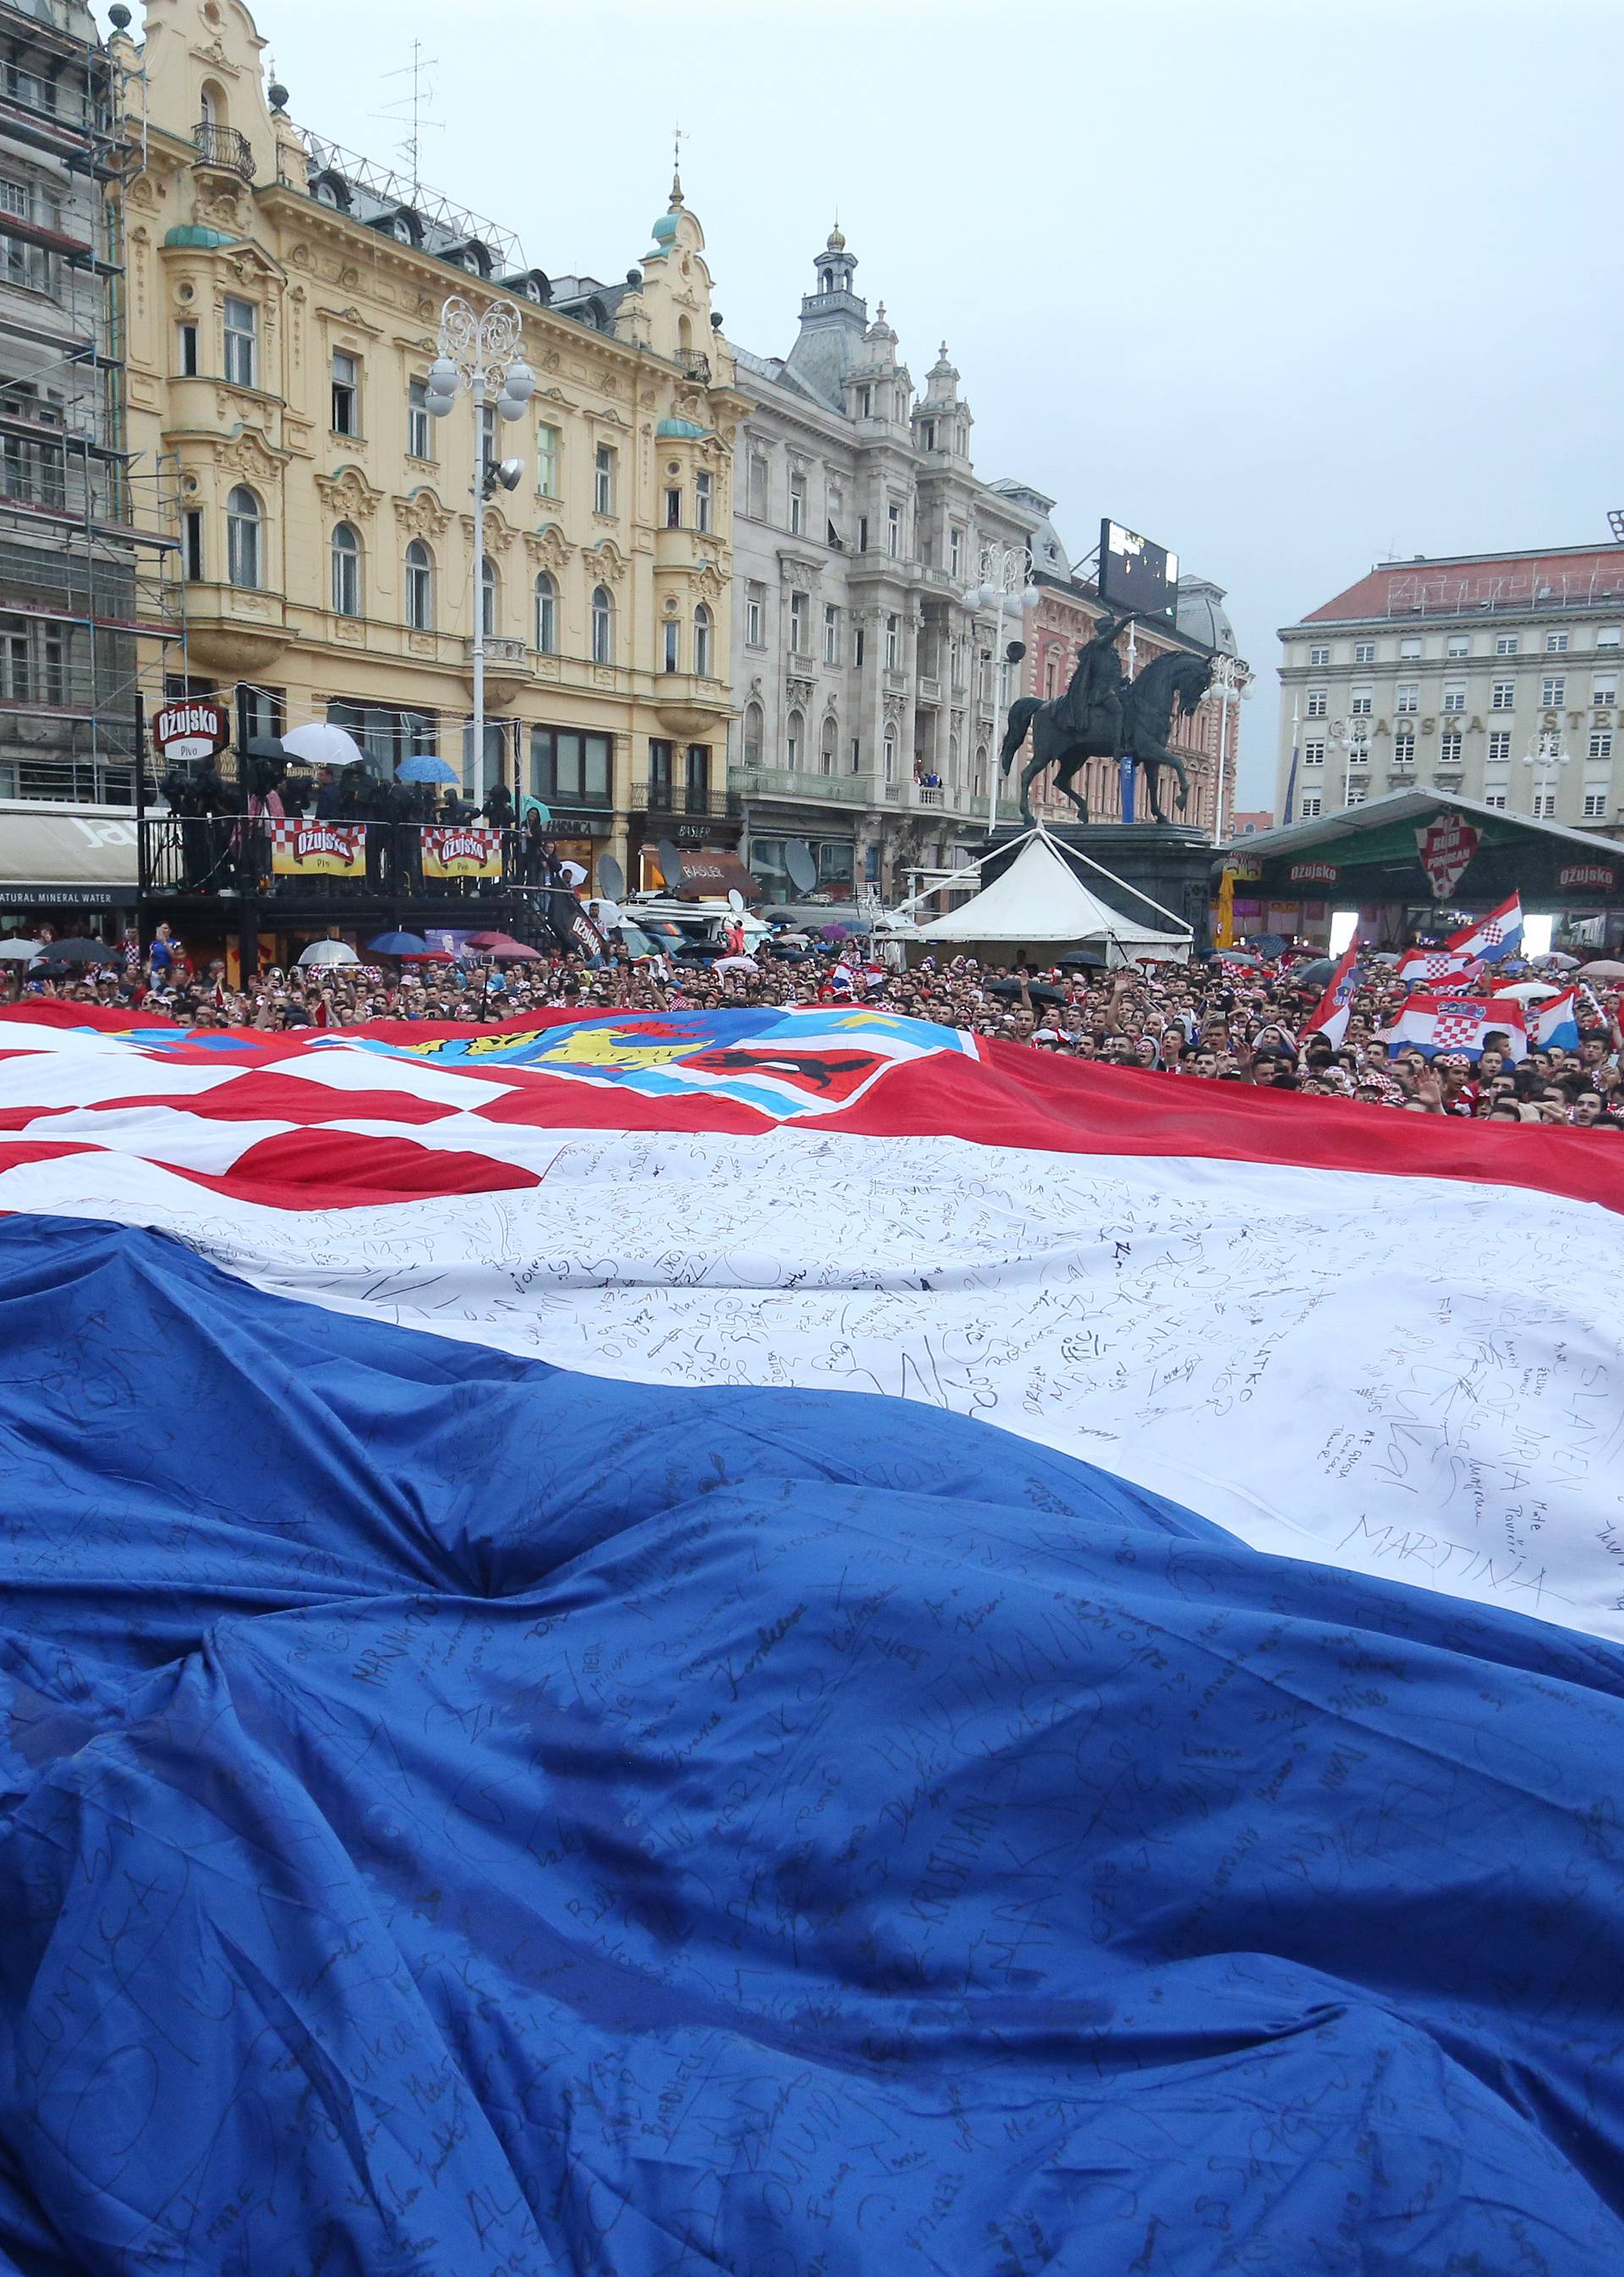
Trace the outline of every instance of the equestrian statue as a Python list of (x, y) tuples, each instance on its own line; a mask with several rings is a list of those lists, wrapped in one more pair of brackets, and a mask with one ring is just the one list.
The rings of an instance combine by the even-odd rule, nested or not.
[(1056, 769), (1056, 788), (1088, 820), (1086, 800), (1072, 785), (1087, 759), (1132, 758), (1145, 776), (1155, 819), (1168, 822), (1160, 797), (1160, 776), (1170, 770), (1177, 780), (1178, 811), (1188, 804), (1188, 778), (1183, 760), (1169, 742), (1175, 706), (1183, 717), (1194, 712), (1212, 679), (1211, 660), (1178, 650), (1160, 654), (1132, 680), (1127, 678), (1115, 644), (1134, 613), (1102, 621), (1089, 643), (1080, 646), (1072, 679), (1064, 696), (1048, 701), (1025, 697), (1012, 704), (1000, 756), (1001, 769), (1006, 776), (1030, 732), (1033, 752), (1021, 774), (1020, 796), (1023, 818), (1031, 824), (1030, 791), (1033, 782), (1050, 766)]

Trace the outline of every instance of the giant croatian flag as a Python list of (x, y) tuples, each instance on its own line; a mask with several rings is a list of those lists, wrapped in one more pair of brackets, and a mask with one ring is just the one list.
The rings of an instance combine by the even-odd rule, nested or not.
[(1621, 1160), (1611, 1135), (1482, 1125), (1070, 1063), (859, 1009), (554, 1018), (492, 1032), (402, 1025), (298, 1039), (58, 1024), (42, 1008), (0, 1024), (0, 2270), (68, 2273), (591, 2273), (591, 2277), (1006, 2277), (1619, 2270), (1624, 2267), (1624, 2107), (1615, 2053), (1624, 1958)]

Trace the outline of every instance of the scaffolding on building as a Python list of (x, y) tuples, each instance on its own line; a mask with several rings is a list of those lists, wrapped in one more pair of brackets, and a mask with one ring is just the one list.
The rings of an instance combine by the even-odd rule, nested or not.
[(88, 11), (76, 0), (0, 0), (0, 796), (133, 805), (142, 667), (183, 637), (178, 483), (174, 468), (133, 461), (126, 447), (120, 184), (128, 160), (120, 82)]

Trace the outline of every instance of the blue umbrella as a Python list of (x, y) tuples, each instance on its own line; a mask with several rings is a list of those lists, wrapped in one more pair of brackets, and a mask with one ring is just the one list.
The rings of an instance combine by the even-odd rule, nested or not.
[(460, 780), (456, 771), (445, 758), (431, 753), (421, 753), (409, 756), (397, 769), (397, 779), (404, 782), (455, 784)]
[(370, 941), (367, 946), (372, 951), (393, 956), (421, 956), (426, 952), (427, 943), (423, 937), (408, 932), (394, 931), (383, 933)]

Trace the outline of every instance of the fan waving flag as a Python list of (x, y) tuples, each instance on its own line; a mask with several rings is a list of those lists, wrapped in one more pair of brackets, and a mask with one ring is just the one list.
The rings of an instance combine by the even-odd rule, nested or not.
[(1529, 1040), (1533, 1047), (1544, 1047), (1556, 1045), (1576, 1053), (1580, 1047), (1580, 991), (1574, 986), (1529, 1008), (1531, 1023)]
[(1341, 1045), (1346, 1034), (1352, 1002), (1358, 986), (1356, 943), (1350, 943), (1332, 972), (1321, 1001), (1306, 1024), (1308, 1032), (1318, 1032), (1335, 1046)]
[(1452, 988), (1468, 989), (1483, 968), (1475, 957), (1462, 956), (1449, 949), (1414, 948), (1404, 953), (1398, 968), (1398, 976), (1412, 988), (1429, 990), (1441, 982)]
[(1515, 893), (1484, 918), (1449, 937), (1446, 948), (1463, 958), (1491, 965), (1520, 952), (1524, 925), (1519, 893)]
[(1494, 996), (1411, 994), (1387, 1034), (1390, 1057), (1408, 1046), (1417, 1047), (1430, 1058), (1442, 1052), (1462, 1053), (1475, 1061), (1481, 1055), (1487, 1036), (1497, 1032), (1506, 1036), (1510, 1058), (1520, 1062), (1528, 1051), (1524, 1009), (1517, 1000)]
[(554, 2277), (979, 2277), (1536, 2270), (1613, 2277), (1624, 2265), (1624, 2106), (1615, 2083), (1624, 1909), (1615, 1786), (1624, 1748), (1624, 1590), (1620, 1580), (1624, 1167), (1609, 1136), (1434, 1118), (1079, 1063), (850, 1004), (259, 1034), (36, 1004), (0, 1020), (0, 2266), (35, 2277), (334, 2271)]

